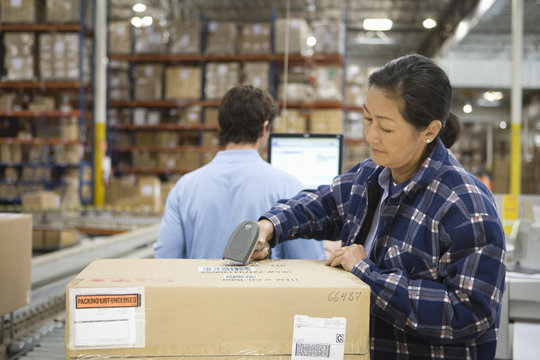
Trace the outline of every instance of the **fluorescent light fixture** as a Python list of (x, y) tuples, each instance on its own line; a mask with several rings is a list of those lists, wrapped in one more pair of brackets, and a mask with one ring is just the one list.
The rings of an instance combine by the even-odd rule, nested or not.
[(393, 24), (392, 20), (391, 20), (387, 18), (368, 18), (363, 20), (363, 28), (367, 31), (387, 31), (391, 29)]
[(502, 92), (500, 91), (487, 91), (483, 93), (483, 99), (484, 99), (491, 102), (502, 100), (504, 96)]
[(144, 16), (142, 19), (142, 26), (146, 27), (152, 25), (153, 21), (153, 18), (150, 16)]
[(433, 19), (431, 18), (427, 18), (423, 21), (422, 25), (423, 23), (424, 28), (429, 29), (431, 29), (437, 26), (437, 22)]
[(131, 24), (136, 27), (141, 27), (142, 25), (142, 19), (140, 17), (136, 16), (131, 19)]
[(132, 10), (136, 12), (142, 12), (146, 11), (146, 5), (142, 3), (137, 3), (133, 5)]
[(472, 106), (471, 104), (467, 102), (463, 107), (463, 112), (467, 114), (471, 113), (473, 109), (472, 110)]
[(311, 47), (315, 46), (317, 42), (316, 38), (313, 36), (309, 36), (306, 40), (306, 44)]

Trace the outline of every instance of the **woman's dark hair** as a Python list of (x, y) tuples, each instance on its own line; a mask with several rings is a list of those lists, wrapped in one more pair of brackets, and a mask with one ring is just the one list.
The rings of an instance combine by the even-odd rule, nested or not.
[[(419, 130), (424, 130), (434, 120), (440, 120), (443, 125), (438, 135), (448, 149), (458, 140), (461, 128), (458, 118), (449, 111), (452, 97), (452, 90), (447, 74), (432, 60), (419, 54), (412, 54), (395, 59), (373, 72), (369, 77), (369, 87), (374, 86), (382, 90), (391, 98), (401, 101), (400, 112), (405, 120)], [(428, 149), (434, 147), (436, 142), (432, 142), (428, 145)]]
[(271, 123), (278, 113), (278, 108), (272, 96), (266, 91), (254, 87), (250, 85), (239, 85), (229, 90), (222, 98), (219, 109), (218, 120), (220, 127), (220, 142), (224, 145), (228, 143), (255, 143), (263, 130), (263, 124), (267, 120)]

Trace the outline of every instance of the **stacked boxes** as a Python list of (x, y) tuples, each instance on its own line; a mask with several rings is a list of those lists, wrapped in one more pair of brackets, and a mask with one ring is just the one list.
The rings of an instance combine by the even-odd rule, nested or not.
[(355, 64), (351, 64), (347, 66), (346, 73), (345, 103), (348, 106), (358, 107), (363, 105), (365, 96), (365, 84), (366, 76), (359, 65)]
[(49, 23), (74, 23), (79, 21), (80, 17), (80, 0), (46, 0), (46, 21)]
[(312, 110), (310, 120), (310, 133), (324, 133), (339, 134), (343, 133), (343, 110), (339, 109), (315, 109), (317, 110)]
[(369, 313), (370, 291), (368, 286), (352, 274), (341, 269), (325, 266), (323, 261), (311, 260), (270, 260), (255, 262), (247, 266), (238, 266), (224, 260), (182, 259), (106, 259), (94, 261), (66, 287), (66, 359), (141, 358), (172, 358), (242, 360), (257, 358), (284, 360), (295, 356), (295, 349), (321, 349), (337, 358), (348, 360), (369, 360)]
[(130, 95), (129, 62), (114, 61), (110, 61), (109, 64), (108, 92), (108, 96), (109, 96), (111, 100), (125, 100), (129, 99)]
[(237, 26), (234, 22), (212, 22), (214, 21), (208, 23), (208, 29), (206, 50), (206, 54), (221, 55), (232, 55), (237, 53), (236, 49), (238, 33)]
[(110, 21), (108, 25), (108, 31), (110, 46), (110, 52), (113, 54), (129, 54), (131, 51), (131, 46), (130, 23), (126, 21)]
[(160, 100), (162, 97), (162, 89), (163, 67), (161, 64), (140, 64), (135, 67), (135, 100)]
[(237, 62), (209, 62), (206, 67), (205, 78), (205, 84), (204, 91), (205, 99), (221, 99), (229, 89), (239, 84), (240, 78), (240, 64)]
[(79, 35), (75, 33), (45, 33), (40, 36), (39, 44), (40, 48), (40, 60), (39, 64), (41, 81), (75, 80), (79, 80), (79, 64), (80, 60), (79, 55)]
[(315, 87), (314, 100), (331, 101), (342, 101), (343, 99), (342, 93), (343, 75), (341, 67), (335, 66), (319, 66), (314, 69)]
[(33, 53), (35, 37), (33, 33), (21, 32), (16, 33), (4, 33), (4, 42), (5, 52), (4, 61), (7, 72), (4, 80), (11, 81), (35, 80), (34, 65), (34, 58)]
[(275, 24), (275, 33), (274, 41), (275, 53), (282, 54), (286, 52), (287, 43), (285, 42), (285, 38), (287, 27), (289, 32), (288, 52), (294, 54), (305, 54), (307, 50), (307, 46), (306, 41), (309, 35), (310, 30), (306, 20), (298, 18), (294, 18), (290, 19), (276, 19)]
[(311, 23), (314, 35), (317, 41), (314, 47), (314, 52), (317, 54), (345, 54), (345, 24), (341, 21), (318, 20)]
[(0, 0), (0, 23), (31, 23), (35, 22), (36, 18), (36, 5), (35, 0)]
[(271, 54), (271, 27), (269, 23), (254, 23), (252, 24), (247, 24), (243, 25), (240, 39), (239, 52), (243, 54)]
[(306, 118), (300, 114), (299, 110), (290, 109), (286, 109), (281, 112), (280, 116), (276, 117), (273, 123), (272, 127), (272, 131), (276, 133), (302, 133), (306, 132)]
[(173, 21), (169, 27), (169, 52), (173, 54), (199, 54), (201, 51), (201, 45), (200, 36), (201, 26), (199, 22), (191, 20), (193, 21)]
[(201, 83), (202, 77), (201, 72), (201, 68), (197, 66), (172, 66), (165, 69), (165, 98), (168, 100), (196, 100), (201, 98)]
[(244, 79), (243, 83), (252, 85), (255, 87), (270, 91), (269, 76), (269, 68), (270, 66), (268, 62), (246, 62), (244, 65)]
[(167, 32), (167, 29), (158, 25), (153, 24), (152, 26), (142, 27), (135, 27), (135, 54), (145, 54), (147, 53), (154, 54), (166, 53), (167, 49), (167, 42), (164, 37)]

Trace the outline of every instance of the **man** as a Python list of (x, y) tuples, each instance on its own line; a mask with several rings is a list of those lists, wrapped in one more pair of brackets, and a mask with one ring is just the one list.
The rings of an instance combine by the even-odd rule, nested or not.
[[(278, 200), (296, 195), (301, 189), (301, 184), (294, 176), (273, 167), (262, 159), (260, 155), (268, 140), (270, 126), (278, 111), (277, 105), (268, 93), (249, 85), (244, 85), (231, 88), (222, 99), (219, 110), (220, 140), (225, 146), (210, 163), (182, 177), (168, 195), (165, 212), (154, 248), (156, 258), (221, 258), (229, 238), (235, 227), (244, 220), (257, 220), (260, 214), (267, 210)], [(272, 258), (327, 259), (322, 241), (300, 239), (296, 241), (284, 242), (272, 250)]]

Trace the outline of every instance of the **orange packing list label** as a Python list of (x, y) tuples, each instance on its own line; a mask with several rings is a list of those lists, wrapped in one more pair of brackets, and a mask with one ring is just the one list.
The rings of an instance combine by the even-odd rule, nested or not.
[(111, 308), (132, 307), (136, 307), (140, 306), (140, 296), (137, 294), (112, 294), (108, 295), (80, 295), (75, 297), (76, 303), (76, 309), (93, 308)]

